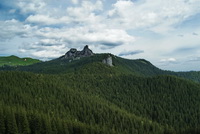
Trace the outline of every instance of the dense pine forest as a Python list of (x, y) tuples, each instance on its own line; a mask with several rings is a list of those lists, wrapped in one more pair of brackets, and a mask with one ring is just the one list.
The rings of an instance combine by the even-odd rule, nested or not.
[(142, 59), (134, 60), (128, 60), (112, 55), (113, 63), (113, 67), (102, 63), (102, 60), (108, 56), (108, 54), (95, 54), (94, 56), (88, 57), (84, 57), (78, 60), (60, 59), (60, 58), (45, 62), (37, 63), (32, 65), (19, 67), (7, 66), (0, 67), (0, 134), (200, 134), (200, 77), (199, 72), (178, 72), (164, 71), (157, 68), (147, 61)]

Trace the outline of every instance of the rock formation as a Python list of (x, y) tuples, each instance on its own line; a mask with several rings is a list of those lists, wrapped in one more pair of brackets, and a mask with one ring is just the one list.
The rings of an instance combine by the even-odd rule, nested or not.
[(94, 55), (94, 52), (93, 54), (92, 50), (89, 49), (87, 44), (82, 51), (77, 51), (77, 49), (73, 48), (68, 51), (62, 58), (63, 59), (76, 59), (82, 57), (88, 57)]
[(109, 66), (113, 66), (112, 62), (112, 58), (109, 54), (108, 57), (105, 59), (103, 59), (102, 63), (107, 64)]

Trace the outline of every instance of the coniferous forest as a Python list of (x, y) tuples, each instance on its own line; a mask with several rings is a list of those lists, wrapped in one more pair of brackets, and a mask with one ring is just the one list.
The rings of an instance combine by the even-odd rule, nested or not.
[(112, 55), (113, 61), (113, 66), (109, 66), (101, 62), (109, 54), (97, 54), (90, 57), (85, 57), (78, 60), (61, 60), (60, 58), (46, 62), (42, 62), (27, 66), (4, 66), (0, 67), (0, 134), (200, 134), (200, 79), (199, 72), (178, 72), (164, 71), (157, 68), (147, 61), (142, 59), (134, 60), (123, 59)]

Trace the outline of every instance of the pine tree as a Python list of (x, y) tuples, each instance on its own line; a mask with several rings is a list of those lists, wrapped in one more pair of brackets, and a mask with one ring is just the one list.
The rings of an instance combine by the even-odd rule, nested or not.
[(32, 134), (40, 134), (42, 128), (40, 127), (42, 126), (41, 121), (39, 117), (39, 114), (37, 113), (32, 113), (29, 118), (29, 123), (30, 129)]
[(44, 116), (41, 116), (41, 123), (42, 127), (41, 132), (43, 134), (51, 134), (52, 133), (51, 130), (51, 124), (49, 118)]
[(13, 110), (12, 112), (9, 108), (9, 112), (8, 110), (6, 114), (5, 112), (6, 116), (6, 124), (5, 122), (6, 130), (6, 134), (17, 134), (18, 132), (18, 130), (16, 122), (15, 116), (13, 112)]
[(29, 134), (30, 132), (29, 124), (26, 116), (23, 116), (22, 123), (22, 134)]
[[(4, 110), (0, 109), (0, 134), (5, 134), (5, 128), (6, 130), (5, 125), (5, 121), (3, 111)], [(1, 108), (2, 108), (2, 107), (1, 106)]]

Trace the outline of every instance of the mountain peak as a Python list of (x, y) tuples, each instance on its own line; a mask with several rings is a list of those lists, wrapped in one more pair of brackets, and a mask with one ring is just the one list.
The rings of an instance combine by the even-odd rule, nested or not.
[(87, 44), (84, 48), (84, 50), (86, 49), (90, 49), (89, 48)]
[(90, 50), (87, 44), (82, 51), (78, 51), (76, 48), (72, 48), (61, 58), (64, 59), (72, 59), (70, 58), (74, 59), (73, 58), (88, 57), (93, 55), (95, 54), (91, 51), (93, 50)]

